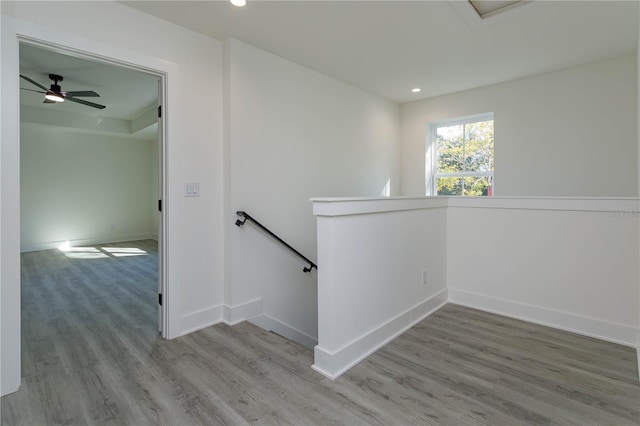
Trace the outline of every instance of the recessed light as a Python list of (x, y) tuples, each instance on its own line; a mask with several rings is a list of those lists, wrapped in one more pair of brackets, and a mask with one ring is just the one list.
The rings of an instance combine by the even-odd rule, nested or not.
[(233, 6), (241, 7), (246, 5), (246, 0), (230, 0), (231, 4), (235, 5)]
[(413, 88), (411, 91), (411, 92), (416, 93), (420, 92), (422, 90), (419, 88)]

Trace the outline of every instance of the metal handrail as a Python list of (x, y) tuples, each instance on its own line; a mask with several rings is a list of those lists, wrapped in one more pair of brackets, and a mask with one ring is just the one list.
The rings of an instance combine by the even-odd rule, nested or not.
[(243, 211), (237, 211), (236, 214), (242, 218), (244, 218), (244, 220), (239, 219), (235, 221), (236, 226), (240, 227), (245, 224), (246, 221), (249, 220), (259, 227), (259, 228), (278, 241), (286, 247), (291, 251), (310, 264), (310, 266), (302, 269), (306, 273), (310, 272), (313, 268), (318, 269), (316, 264), (302, 254), (271, 231), (254, 218), (247, 213)]

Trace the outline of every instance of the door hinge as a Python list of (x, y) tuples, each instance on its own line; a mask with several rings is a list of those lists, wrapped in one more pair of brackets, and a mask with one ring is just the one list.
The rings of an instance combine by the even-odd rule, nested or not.
[(158, 113), (158, 118), (161, 118), (162, 116), (162, 107), (160, 104), (157, 109)]
[(162, 212), (162, 200), (158, 200), (158, 211)]
[(163, 298), (161, 293), (159, 293), (158, 296), (158, 301), (159, 305), (161, 305), (162, 307), (163, 302)]

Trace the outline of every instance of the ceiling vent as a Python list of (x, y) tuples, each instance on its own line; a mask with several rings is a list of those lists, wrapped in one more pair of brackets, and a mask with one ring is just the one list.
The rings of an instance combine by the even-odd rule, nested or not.
[(507, 0), (503, 1), (497, 0), (468, 0), (478, 14), (482, 19), (490, 17), (525, 4), (529, 2), (529, 0)]

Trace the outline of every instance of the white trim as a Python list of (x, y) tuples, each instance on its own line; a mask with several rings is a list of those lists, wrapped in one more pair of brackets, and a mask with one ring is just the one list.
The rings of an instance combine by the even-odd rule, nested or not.
[(181, 326), (181, 331), (180, 335), (185, 335), (222, 322), (223, 305), (219, 305), (208, 308), (184, 315), (181, 318), (180, 324)]
[(313, 214), (317, 216), (335, 216), (352, 215), (374, 213), (381, 213), (408, 210), (443, 208), (447, 207), (447, 197), (377, 197), (375, 198), (345, 198), (341, 199), (325, 198), (314, 198), (310, 200), (313, 202)]
[(263, 301), (261, 297), (235, 306), (223, 305), (223, 322), (229, 326), (233, 326), (243, 322), (248, 321), (268, 331), (272, 331), (284, 337), (310, 348), (317, 344), (317, 339), (299, 330), (292, 326), (263, 313)]
[(519, 15), (525, 13), (529, 13), (541, 7), (547, 1), (539, 1), (525, 0), (517, 7), (508, 7), (485, 16), (481, 17), (472, 5), (468, 1), (450, 0), (447, 2), (451, 6), (470, 29), (475, 29), (499, 23), (505, 20), (510, 20)]
[(623, 216), (640, 217), (640, 199), (632, 197), (621, 197), (615, 198), (601, 197), (500, 197), (448, 197), (447, 207), (470, 208), (507, 209), (536, 210), (587, 211), (608, 213), (613, 217)]
[(489, 171), (490, 172), (482, 171), (467, 171), (465, 172), (456, 172), (436, 173), (435, 176), (436, 178), (441, 177), (445, 178), (450, 177), (493, 177), (493, 172)]
[(587, 336), (631, 347), (638, 347), (640, 330), (631, 326), (546, 308), (514, 301), (484, 295), (459, 289), (449, 288), (449, 302), (504, 316)]
[(235, 306), (224, 305), (223, 310), (223, 322), (228, 325), (232, 326), (262, 314), (263, 310), (262, 298), (258, 298)]
[(20, 262), (19, 248), (20, 242), (20, 204), (19, 193), (20, 171), (13, 165), (19, 165), (19, 131), (19, 68), (18, 45), (14, 20), (4, 15), (0, 15), (0, 41), (1, 45), (0, 54), (2, 64), (0, 88), (1, 92), (0, 101), (2, 112), (0, 116), (1, 142), (1, 161), (0, 166), (1, 184), (0, 199), (2, 214), (0, 225), (2, 232), (0, 265), (2, 269), (0, 279), (1, 284), (0, 311), (1, 316), (0, 351), (0, 394), (5, 395), (19, 389), (21, 382), (21, 341)]
[(57, 249), (63, 244), (68, 242), (70, 247), (74, 247), (90, 245), (95, 245), (124, 242), (151, 239), (157, 241), (157, 234), (147, 233), (143, 233), (139, 234), (129, 234), (99, 238), (100, 237), (65, 241), (56, 241), (40, 243), (27, 244), (21, 247), (21, 253), (45, 250)]
[(638, 369), (638, 380), (640, 384), (640, 346), (639, 346), (637, 347), (636, 348), (637, 355)]
[(314, 363), (311, 368), (330, 379), (334, 380), (373, 353), (413, 326), (439, 309), (447, 303), (448, 291), (444, 289), (383, 324), (371, 330), (361, 337), (346, 345), (337, 351), (331, 352), (319, 346), (314, 347)]
[(317, 339), (289, 325), (266, 314), (261, 314), (248, 320), (250, 322), (266, 330), (274, 332), (284, 337), (307, 347), (312, 348), (317, 344)]
[(376, 213), (380, 213), (409, 210), (452, 207), (461, 208), (476, 208), (499, 209), (583, 211), (601, 212), (614, 217), (622, 217), (626, 216), (640, 218), (640, 198), (632, 197), (495, 197), (418, 196), (420, 197), (405, 196), (401, 197), (354, 197), (332, 198), (311, 198), (313, 205), (313, 214), (317, 216), (337, 216)]
[[(39, 44), (51, 48), (63, 48), (65, 52), (72, 51), (92, 58), (152, 73), (162, 77), (165, 85), (167, 99), (180, 92), (180, 67), (176, 63), (92, 39), (85, 36), (58, 30), (36, 23), (2, 14), (2, 21), (2, 101), (2, 168), (2, 231), (2, 287), (3, 303), (20, 307), (19, 293), (20, 285), (19, 262), (14, 260), (20, 249), (19, 226), (19, 201), (15, 200), (20, 181), (19, 168), (12, 167), (5, 169), (4, 165), (19, 159), (19, 113), (18, 46), (20, 41)], [(10, 311), (3, 310), (2, 351), (2, 374), (1, 393), (5, 394), (19, 387), (21, 366), (19, 337), (20, 333), (20, 312), (17, 308)], [(180, 278), (176, 267), (170, 267), (172, 263), (169, 231), (161, 233), (164, 262), (164, 300), (165, 320), (164, 337), (172, 338), (181, 335)], [(163, 204), (170, 215), (164, 214), (163, 231), (180, 230), (180, 220), (178, 212), (179, 192), (171, 185), (173, 173), (169, 156), (173, 140), (177, 140), (178, 115), (171, 112), (169, 102), (165, 106), (166, 139), (164, 147), (165, 181)]]
[[(425, 151), (425, 160), (429, 162), (425, 163), (425, 183), (432, 186), (425, 186), (425, 194), (431, 196), (437, 196), (437, 182), (438, 178), (454, 177), (492, 177), (491, 187), (494, 187), (494, 171), (486, 172), (467, 172), (439, 173), (437, 169), (438, 160), (437, 131), (438, 127), (447, 127), (457, 125), (464, 125), (472, 123), (487, 121), (494, 121), (494, 111), (472, 115), (436, 121), (428, 123)], [(494, 141), (494, 154), (495, 152), (495, 139)], [(466, 147), (466, 138), (464, 147)]]

